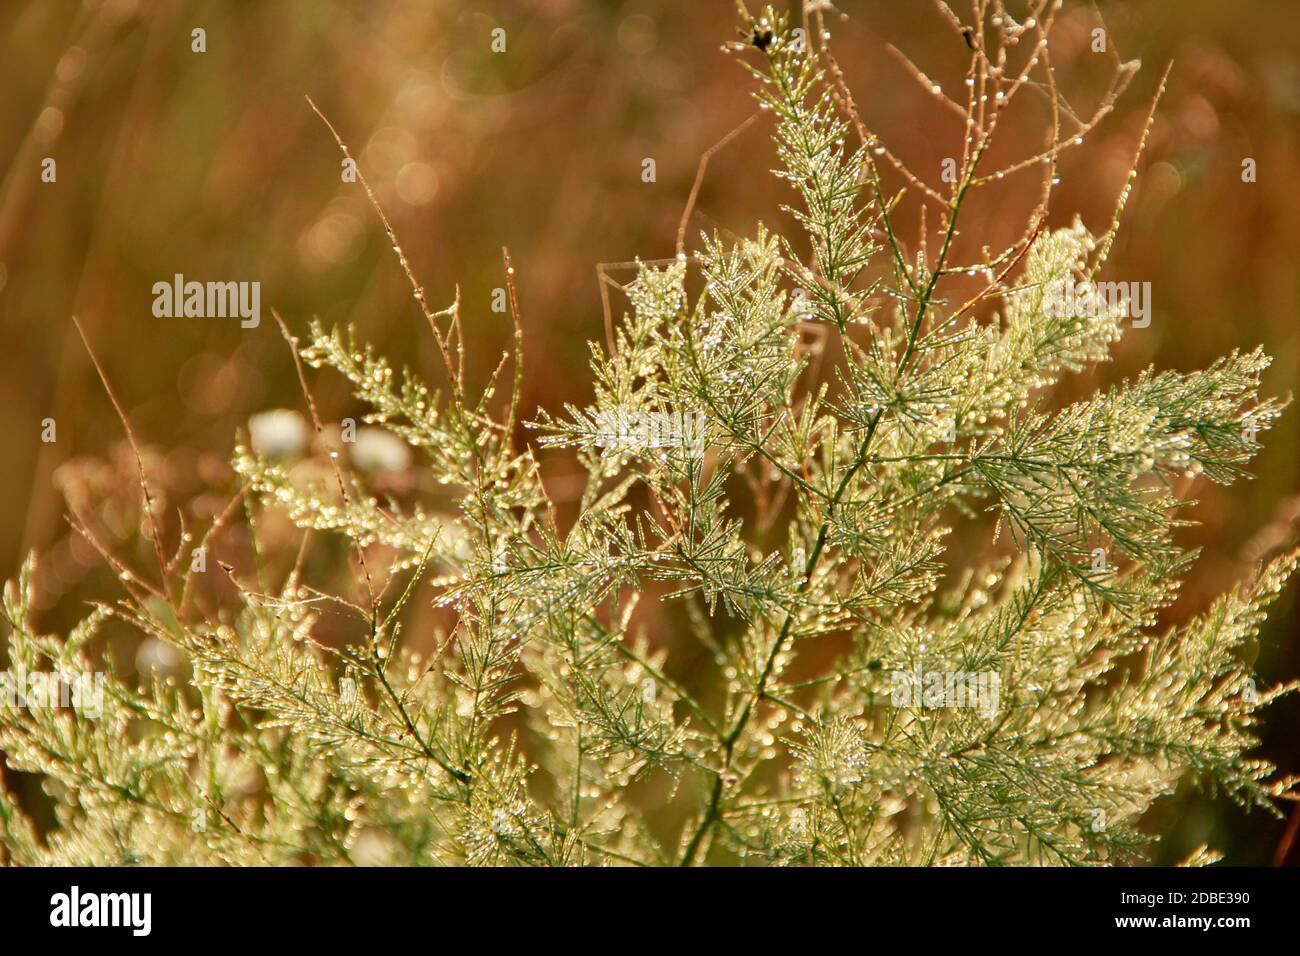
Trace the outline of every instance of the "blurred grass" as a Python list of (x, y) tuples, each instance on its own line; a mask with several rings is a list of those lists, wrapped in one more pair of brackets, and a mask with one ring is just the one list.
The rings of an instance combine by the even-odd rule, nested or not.
[[(328, 324), (349, 322), (396, 361), (431, 370), (433, 357), (404, 277), (359, 189), (340, 182), (338, 150), (303, 98), (310, 94), (346, 139), (378, 193), (435, 308), (462, 292), (473, 381), (484, 382), (509, 342), (508, 318), (489, 309), (492, 290), (503, 284), (500, 247), (510, 246), (526, 325), (525, 411), (589, 398), (586, 341), (604, 336), (595, 264), (671, 255), (679, 216), (702, 153), (752, 112), (745, 75), (717, 47), (734, 33), (732, 4), (546, 0), (463, 4), (421, 2), (34, 0), (0, 5), (0, 157), (0, 428), (10, 437), (0, 469), (0, 562), (7, 577), (31, 547), (46, 555), (43, 599), (54, 627), (112, 579), (67, 531), (54, 479), (60, 467), (85, 456), (116, 458), (120, 467), (63, 479), (102, 497), (125, 470), (118, 426), (68, 317), (79, 315), (160, 471), (170, 507), (201, 495), (214, 512), (229, 450), (252, 411), (299, 404), (298, 385), (268, 308), (274, 305), (299, 332), (314, 315)], [(1153, 325), (1125, 336), (1113, 366), (1068, 385), (1067, 398), (1146, 366), (1193, 369), (1234, 348), (1262, 344), (1276, 359), (1265, 384), (1283, 394), (1295, 387), (1300, 355), (1300, 8), (1286, 3), (1153, 0), (1101, 4), (1111, 43), (1146, 65), (1115, 114), (1063, 163), (1052, 224), (1081, 215), (1093, 231), (1104, 230), (1163, 64), (1175, 66), (1107, 278), (1153, 283)], [(958, 85), (966, 51), (925, 0), (846, 0), (834, 41), (867, 119), (915, 169), (935, 169), (956, 138), (951, 116), (935, 113), (883, 46), (892, 42), (942, 83)], [(1200, 526), (1186, 536), (1205, 550), (1171, 619), (1194, 612), (1247, 571), (1253, 556), (1294, 536), (1300, 415), (1292, 413), (1266, 438), (1255, 481), (1224, 489), (1198, 486)], [(767, 172), (775, 161), (759, 122), (712, 160), (692, 228), (747, 234), (758, 219), (777, 220), (784, 193)], [(1230, 863), (1269, 862), (1283, 826), (1188, 793), (1157, 806), (1152, 824), (1174, 829), (1161, 859), (1176, 859), (1204, 839), (1227, 850)], [(261, 280), (264, 323), (245, 332), (232, 320), (156, 320), (151, 314), (152, 284), (180, 272), (190, 279)], [(1058, 30), (1058, 83), (1086, 106), (1102, 72), (1087, 45), (1098, 14), (1079, 5)], [(1017, 235), (1033, 198), (1027, 181), (991, 194), (963, 229), (968, 252)], [(1300, 638), (1293, 596), (1276, 614), (1261, 644), (1259, 670), (1269, 680), (1300, 674)], [(1300, 771), (1300, 705), (1291, 699), (1271, 710), (1264, 752), (1287, 772)], [(336, 380), (321, 378), (316, 394), (328, 419), (358, 412)], [(548, 482), (564, 487), (564, 459), (547, 458)], [(39, 182), (40, 159), (58, 160), (58, 183)], [(57, 419), (58, 443), (37, 441), (44, 417)], [(490, 51), (490, 30), (507, 29), (507, 53)], [(1242, 158), (1258, 161), (1258, 183), (1241, 182)], [(207, 30), (207, 53), (190, 52), (193, 28)], [(657, 183), (640, 181), (644, 157), (656, 159)], [(119, 489), (121, 522), (130, 524), (130, 492)], [(1041, 116), (1007, 120), (1027, 131)]]

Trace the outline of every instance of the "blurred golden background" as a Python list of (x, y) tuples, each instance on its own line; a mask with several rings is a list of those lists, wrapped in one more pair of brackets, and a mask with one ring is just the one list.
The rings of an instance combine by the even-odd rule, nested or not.
[[(349, 324), (398, 364), (434, 370), (433, 346), (385, 235), (359, 188), (341, 181), (339, 149), (304, 99), (309, 94), (347, 142), (378, 194), (435, 309), (461, 293), (473, 382), (484, 382), (510, 343), (509, 317), (490, 309), (492, 290), (504, 284), (501, 246), (510, 248), (525, 324), (525, 413), (590, 399), (587, 341), (605, 334), (595, 264), (668, 256), (701, 155), (753, 112), (748, 76), (718, 47), (736, 33), (731, 0), (523, 0), (459, 3), (446, 0), (4, 0), (0, 15), (0, 435), (0, 571), (8, 578), (29, 549), (43, 554), (40, 600), (50, 629), (76, 618), (87, 599), (112, 596), (113, 574), (67, 527), (64, 495), (95, 506), (123, 548), (135, 537), (138, 503), (121, 428), (70, 319), (78, 315), (148, 452), (164, 505), (202, 525), (230, 499), (229, 452), (254, 412), (302, 405), (292, 361), (268, 311), (273, 305), (300, 334), (310, 318)], [(1066, 399), (1146, 367), (1197, 369), (1234, 348), (1261, 345), (1276, 359), (1265, 383), (1276, 394), (1296, 388), (1300, 358), (1300, 4), (1270, 0), (1147, 0), (1068, 5), (1052, 46), (1061, 90), (1094, 103), (1104, 74), (1089, 42), (1099, 24), (1122, 57), (1145, 64), (1113, 115), (1063, 160), (1051, 225), (1066, 225), (1078, 212), (1093, 232), (1104, 232), (1164, 64), (1174, 67), (1106, 278), (1153, 283), (1152, 325), (1125, 334), (1112, 365), (1068, 383)], [(967, 53), (928, 0), (842, 0), (832, 41), (867, 121), (915, 169), (936, 169), (961, 132), (929, 103), (886, 47), (894, 44), (940, 82), (959, 84)], [(1255, 558), (1292, 540), (1300, 510), (1300, 413), (1293, 411), (1265, 438), (1254, 481), (1228, 488), (1197, 486), (1199, 525), (1183, 538), (1205, 549), (1170, 620), (1193, 613), (1246, 572)], [(747, 235), (758, 220), (781, 222), (785, 188), (770, 175), (775, 155), (759, 121), (712, 158), (688, 239), (705, 229)], [(1289, 839), (1285, 824), (1188, 791), (1155, 808), (1151, 827), (1172, 831), (1157, 859), (1177, 860), (1203, 840), (1226, 851), (1228, 863), (1270, 863)], [(243, 330), (237, 320), (154, 318), (152, 285), (182, 272), (187, 279), (261, 281), (263, 323)], [(962, 227), (967, 248), (1000, 247), (1020, 232), (1037, 191), (1030, 183), (995, 194)], [(1268, 681), (1300, 676), (1300, 636), (1293, 592), (1278, 607), (1259, 649), (1258, 671)], [(1263, 752), (1285, 772), (1300, 773), (1300, 704), (1292, 697), (1270, 709)], [(322, 375), (313, 386), (327, 420), (360, 413), (339, 381)], [(566, 463), (545, 458), (549, 486), (563, 496)], [(419, 475), (391, 478), (396, 491), (419, 490)], [(43, 159), (56, 160), (57, 181), (41, 181)], [(655, 159), (656, 182), (642, 182), (642, 159)], [(55, 419), (57, 441), (41, 442), (44, 419)], [(1256, 160), (1257, 182), (1242, 182), (1245, 158)], [(193, 29), (205, 30), (206, 52), (192, 51)], [(505, 30), (505, 52), (491, 49), (495, 28)]]

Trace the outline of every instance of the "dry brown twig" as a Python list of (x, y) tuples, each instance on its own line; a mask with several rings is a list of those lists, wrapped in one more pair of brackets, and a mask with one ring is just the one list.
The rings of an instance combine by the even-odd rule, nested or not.
[(135, 459), (141, 491), (143, 508), (148, 524), (149, 534), (154, 547), (161, 577), (160, 587), (168, 603), (172, 604), (170, 581), (160, 531), (155, 513), (154, 499), (146, 476), (142, 450), (130, 421), (114, 390), (77, 317), (73, 315), (72, 320), (82, 340), (105, 390), (124, 429)]

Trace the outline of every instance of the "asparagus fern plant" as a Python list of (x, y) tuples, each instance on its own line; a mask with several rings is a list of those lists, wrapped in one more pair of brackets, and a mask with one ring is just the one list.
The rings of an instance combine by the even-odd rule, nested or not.
[[(1064, 408), (1050, 399), (1060, 378), (1104, 361), (1128, 323), (1121, 300), (1056, 309), (1060, 291), (1089, 285), (1101, 270), (1124, 205), (1100, 234), (1047, 221), (1057, 157), (1102, 119), (1134, 70), (1117, 62), (1111, 89), (1092, 117), (1075, 116), (1057, 96), (1047, 37), (1061, 4), (1038, 0), (1017, 20), (1000, 0), (976, 0), (970, 22), (937, 5), (970, 50), (965, 97), (952, 99), (913, 67), (926, 92), (965, 119), (953, 177), (940, 185), (906, 167), (865, 124), (826, 41), (823, 4), (809, 4), (800, 25), (742, 9), (741, 39), (729, 45), (753, 72), (790, 199), (788, 228), (734, 240), (716, 234), (667, 261), (641, 264), (625, 289), (630, 310), (607, 347), (593, 347), (594, 404), (520, 420), (520, 356), (476, 395), (465, 385), (460, 304), (436, 313), (410, 279), (442, 359), (437, 392), (341, 331), (314, 326), (294, 357), (318, 428), (304, 365), (345, 375), (377, 424), (419, 451), (419, 466), (456, 497), (449, 514), (382, 501), (336, 452), (305, 482), (286, 462), (241, 446), (233, 458), (254, 530), (266, 510), (282, 510), (314, 540), (335, 535), (349, 546), (356, 593), (324, 595), (297, 565), (278, 580), (213, 561), (238, 586), (239, 606), (197, 611), (194, 562), (166, 560), (167, 537), (141, 478), (159, 571), (135, 570), (105, 548), (126, 589), (64, 639), (39, 634), (32, 622), (29, 563), (4, 593), (9, 673), (105, 673), (97, 708), (14, 702), (0, 710), (0, 748), (10, 769), (42, 775), (58, 824), (41, 834), (13, 794), (0, 793), (1, 852), (14, 864), (470, 863), (475, 864), (1115, 864), (1143, 858), (1150, 841), (1136, 826), (1146, 808), (1186, 777), (1269, 811), (1293, 784), (1250, 756), (1258, 710), (1291, 686), (1259, 690), (1241, 654), (1298, 560), (1282, 554), (1188, 624), (1160, 624), (1192, 555), (1176, 543), (1192, 482), (1237, 479), (1281, 405), (1256, 395), (1265, 355), (1237, 352), (1198, 372), (1151, 371)], [(1042, 202), (1009, 248), (957, 261), (980, 223), (958, 223), (971, 194), (1016, 173), (1042, 183)], [(95, 636), (110, 617), (185, 654), (185, 679), (144, 681), (116, 673)], [(1052, 127), (1044, 150), (990, 169), (989, 148), (1006, 105), (1029, 90), (1048, 96)], [(540, 471), (542, 454), (576, 460), (586, 475), (574, 519), (561, 522)], [(452, 626), (422, 655), (402, 631), (403, 608), (430, 588)], [(944, 547), (956, 522), (985, 523), (994, 540), (985, 556), (953, 567)], [(938, 228), (908, 232), (902, 194), (925, 204)], [(318, 638), (319, 617), (344, 613), (349, 637), (341, 646)], [(512, 267), (508, 291), (520, 346)]]

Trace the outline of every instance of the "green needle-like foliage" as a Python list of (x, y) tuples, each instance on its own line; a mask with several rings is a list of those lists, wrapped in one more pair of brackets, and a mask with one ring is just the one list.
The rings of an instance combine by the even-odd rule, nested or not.
[[(1080, 224), (1049, 228), (1044, 204), (1014, 246), (968, 265), (953, 259), (980, 223), (957, 224), (970, 195), (1019, 169), (1042, 167), (1048, 194), (1056, 155), (1076, 140), (1057, 111), (1051, 148), (1008, 171), (985, 168), (1000, 109), (1049, 67), (1046, 36), (1058, 4), (1034, 3), (1035, 19), (959, 23), (971, 51), (967, 135), (946, 190), (902, 168), (863, 123), (822, 36), (819, 4), (800, 34), (770, 11), (742, 21), (742, 50), (774, 127), (779, 177), (790, 189), (790, 229), (733, 241), (716, 235), (664, 265), (642, 264), (625, 290), (631, 308), (606, 349), (593, 347), (594, 403), (525, 422), (536, 442), (519, 441), (519, 381), (472, 396), (463, 381), (459, 306), (426, 316), (445, 364), (440, 392), (340, 332), (313, 326), (301, 361), (346, 377), (374, 423), (406, 441), (455, 507), (413, 510), (375, 496), (341, 458), (330, 458), (314, 481), (243, 446), (234, 455), (255, 526), (264, 509), (280, 509), (315, 537), (338, 536), (352, 549), (355, 593), (328, 598), (294, 572), (274, 584), (231, 569), (242, 606), (198, 615), (187, 600), (192, 582), (122, 570), (127, 593), (64, 639), (37, 634), (31, 623), (31, 563), (4, 593), (9, 669), (80, 674), (110, 666), (94, 650), (97, 628), (111, 616), (185, 653), (189, 678), (138, 687), (107, 672), (100, 707), (0, 709), (0, 749), (9, 768), (42, 775), (58, 824), (41, 836), (13, 795), (0, 794), (0, 843), (15, 864), (471, 863), (476, 864), (1115, 864), (1141, 859), (1150, 842), (1135, 825), (1147, 807), (1186, 778), (1269, 812), (1292, 785), (1250, 754), (1258, 710), (1291, 687), (1257, 690), (1243, 654), (1298, 560), (1287, 553), (1180, 628), (1159, 623), (1192, 556), (1177, 543), (1192, 480), (1237, 480), (1281, 406), (1257, 396), (1263, 353), (1235, 353), (1198, 372), (1150, 372), (1064, 408), (1050, 399), (1059, 378), (1102, 362), (1129, 322), (1117, 304), (1069, 314), (1051, 307), (1054, 290), (1093, 280), (1115, 230), (1095, 238)], [(399, 614), (417, 588), (431, 585), (454, 626), (429, 656), (410, 651)], [(539, 448), (567, 449), (586, 475), (573, 520), (561, 523), (539, 472)], [(928, 203), (939, 229), (909, 252), (888, 177), (902, 174), (902, 186)], [(944, 562), (951, 527), (986, 520), (995, 539), (986, 558), (966, 568)], [(325, 612), (345, 615), (352, 639), (340, 648), (316, 638)], [(678, 632), (653, 640), (645, 619)]]

